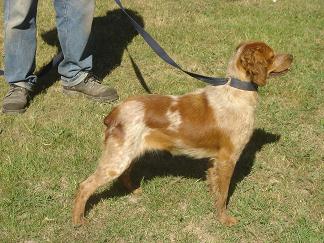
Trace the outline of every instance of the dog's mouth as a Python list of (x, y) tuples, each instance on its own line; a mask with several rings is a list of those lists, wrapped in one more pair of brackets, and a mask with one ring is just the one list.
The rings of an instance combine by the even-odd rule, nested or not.
[(276, 77), (281, 76), (285, 74), (289, 71), (293, 60), (293, 56), (289, 54), (278, 54), (272, 64), (272, 68), (273, 68), (270, 72), (268, 76), (271, 78), (272, 77)]
[(270, 77), (268, 78), (280, 77), (286, 74), (290, 69), (289, 68), (282, 71), (278, 72), (273, 71), (275, 72), (270, 72), (268, 76)]

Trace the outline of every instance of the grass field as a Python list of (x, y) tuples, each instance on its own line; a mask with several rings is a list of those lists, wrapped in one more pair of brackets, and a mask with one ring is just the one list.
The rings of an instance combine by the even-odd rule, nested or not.
[[(324, 242), (324, 183), (323, 179), (324, 143), (324, 63), (324, 4), (322, 0), (279, 0), (275, 2), (268, 0), (201, 0), (178, 0), (133, 1), (123, 0), (129, 11), (185, 69), (207, 75), (224, 76), (228, 60), (236, 45), (245, 40), (263, 40), (277, 50), (294, 54), (293, 69), (283, 77), (271, 79), (268, 86), (259, 89), (260, 101), (257, 114), (255, 132), (239, 161), (232, 184), (229, 205), (230, 213), (241, 221), (235, 226), (228, 228), (217, 222), (205, 179), (206, 160), (196, 161), (181, 157), (173, 158), (164, 154), (147, 155), (139, 160), (132, 176), (143, 187), (143, 195), (137, 196), (129, 195), (118, 182), (101, 189), (90, 200), (87, 214), (88, 224), (79, 228), (73, 228), (71, 221), (71, 209), (76, 188), (94, 169), (101, 151), (104, 127), (102, 121), (105, 115), (112, 109), (112, 105), (95, 103), (83, 98), (77, 99), (66, 97), (62, 94), (58, 75), (53, 71), (43, 78), (44, 90), (34, 97), (26, 113), (18, 116), (0, 114), (0, 242), (250, 242)], [(96, 16), (94, 20), (93, 31), (95, 42), (95, 73), (104, 79), (103, 83), (117, 88), (122, 100), (131, 95), (147, 93), (140, 82), (145, 82), (154, 94), (183, 94), (205, 85), (166, 65), (153, 53), (136, 33), (113, 1), (97, 0)], [(58, 50), (52, 0), (39, 1), (37, 67), (38, 71), (55, 56)], [(0, 76), (0, 98), (5, 96), (8, 86)], [(130, 62), (129, 53), (136, 63), (136, 67)], [(3, 19), (3, 10), (1, 5), (0, 14)], [(3, 54), (3, 44), (0, 49)]]

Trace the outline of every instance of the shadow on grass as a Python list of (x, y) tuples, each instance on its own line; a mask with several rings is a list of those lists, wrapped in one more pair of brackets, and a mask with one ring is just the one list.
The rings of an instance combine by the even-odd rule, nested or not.
[[(121, 10), (113, 10), (107, 12), (106, 16), (102, 16), (94, 18), (93, 22), (90, 44), (86, 51), (93, 50), (93, 68), (92, 72), (100, 79), (104, 78), (112, 72), (116, 67), (120, 66), (123, 54), (127, 47), (131, 42), (134, 37), (138, 34), (131, 24), (129, 20)], [(53, 61), (43, 66), (37, 74), (40, 76), (39, 81), (35, 88), (34, 96), (46, 91), (53, 84), (60, 79), (56, 69), (57, 67), (53, 68)], [(44, 41), (49, 45), (57, 47), (57, 53), (61, 52), (59, 41), (57, 35), (57, 28), (41, 34)], [(144, 24), (142, 17), (136, 12), (131, 10), (127, 10), (128, 14), (131, 15), (143, 28)], [(138, 72), (133, 65), (134, 70), (138, 77)], [(144, 80), (142, 76), (140, 82), (143, 85)]]
[[(146, 181), (158, 176), (180, 176), (182, 177), (206, 180), (206, 172), (208, 168), (208, 159), (195, 160), (184, 156), (173, 156), (166, 152), (159, 152), (157, 153), (150, 153), (146, 154), (139, 159), (133, 169), (131, 175), (134, 185), (139, 185), (142, 180)], [(249, 142), (244, 149), (240, 158), (236, 165), (235, 170), (231, 182), (228, 199), (231, 197), (238, 183), (248, 176), (252, 169), (255, 159), (256, 153), (261, 150), (264, 145), (277, 142), (280, 138), (280, 135), (269, 133), (261, 129), (255, 129), (253, 134)], [(87, 204), (86, 213), (90, 210), (101, 200), (114, 197), (124, 196), (128, 194), (128, 191), (118, 182), (116, 182), (111, 185), (110, 189), (106, 190), (101, 193), (91, 196)]]
[(264, 145), (272, 143), (278, 142), (280, 138), (280, 135), (274, 134), (267, 132), (262, 129), (255, 129), (253, 134), (250, 140), (244, 149), (237, 163), (232, 177), (228, 195), (228, 201), (234, 192), (237, 184), (250, 174), (255, 160), (256, 153), (261, 150)]

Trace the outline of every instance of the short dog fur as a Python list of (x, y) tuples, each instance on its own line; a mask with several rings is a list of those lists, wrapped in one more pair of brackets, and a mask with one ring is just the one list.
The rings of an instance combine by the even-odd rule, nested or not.
[[(117, 178), (130, 190), (134, 189), (130, 179), (130, 172), (135, 158), (140, 157), (145, 151), (159, 150), (168, 151), (174, 154), (183, 154), (196, 158), (210, 158), (210, 164), (207, 174), (207, 180), (214, 198), (218, 217), (223, 224), (230, 225), (234, 224), (238, 221), (227, 213), (226, 206), (229, 185), (235, 165), (241, 153), (251, 136), (253, 129), (258, 95), (256, 91), (245, 91), (226, 85), (219, 86), (209, 86), (191, 93), (180, 96), (173, 96), (151, 95), (131, 97), (113, 109), (111, 113), (104, 119), (104, 123), (107, 127), (105, 133), (104, 149), (96, 171), (81, 183), (74, 203), (73, 216), (73, 224), (78, 225), (84, 223), (84, 214), (86, 202), (97, 188)], [(271, 73), (279, 73), (290, 69), (293, 57), (288, 54), (276, 54), (269, 46), (262, 42), (247, 42), (239, 45), (228, 66), (227, 77), (235, 78), (248, 82), (252, 82), (259, 86), (264, 86)]]

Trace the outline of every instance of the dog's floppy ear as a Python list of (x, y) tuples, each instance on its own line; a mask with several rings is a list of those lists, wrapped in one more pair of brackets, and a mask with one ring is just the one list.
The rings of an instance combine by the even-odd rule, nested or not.
[(238, 51), (238, 49), (239, 49), (244, 45), (248, 44), (248, 42), (243, 42), (239, 43), (240, 44), (236, 47), (236, 51)]
[(259, 45), (252, 45), (250, 46), (246, 46), (242, 52), (240, 56), (239, 62), (246, 72), (246, 74), (252, 82), (256, 83), (259, 86), (263, 86), (266, 84), (267, 72), (268, 63), (264, 55), (264, 50), (262, 50), (263, 47)]

